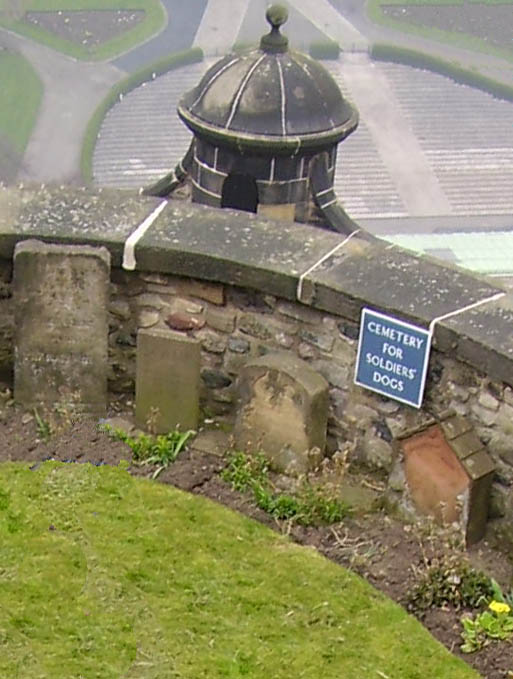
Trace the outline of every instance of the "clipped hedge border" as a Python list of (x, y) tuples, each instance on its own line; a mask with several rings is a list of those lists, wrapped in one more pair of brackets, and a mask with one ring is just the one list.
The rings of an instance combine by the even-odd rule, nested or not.
[(479, 89), (501, 99), (513, 102), (513, 87), (472, 70), (462, 67), (459, 63), (446, 61), (426, 53), (385, 43), (377, 43), (372, 46), (371, 57), (375, 60), (392, 62), (419, 68), (423, 68), (448, 77), (459, 83)]
[(88, 124), (82, 142), (80, 165), (82, 179), (85, 185), (91, 185), (93, 176), (93, 154), (100, 128), (107, 113), (119, 100), (121, 95), (125, 95), (142, 84), (151, 80), (158, 76), (176, 68), (202, 61), (204, 57), (202, 48), (192, 48), (172, 54), (151, 64), (128, 76), (114, 85), (95, 111)]
[(333, 40), (326, 40), (324, 41), (318, 41), (310, 43), (309, 52), (310, 56), (315, 59), (334, 60), (338, 60), (341, 50), (339, 44)]

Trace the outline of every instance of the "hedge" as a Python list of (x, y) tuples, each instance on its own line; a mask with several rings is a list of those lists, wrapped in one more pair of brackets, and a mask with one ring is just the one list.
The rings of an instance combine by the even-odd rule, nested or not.
[(330, 40), (323, 41), (319, 41), (310, 43), (309, 53), (312, 58), (319, 59), (328, 59), (338, 60), (340, 53), (340, 46), (336, 41)]
[(88, 124), (83, 138), (80, 165), (83, 182), (87, 185), (91, 184), (93, 176), (92, 166), (94, 149), (101, 126), (108, 111), (120, 100), (120, 96), (125, 95), (142, 84), (149, 81), (162, 74), (179, 67), (203, 61), (203, 51), (199, 48), (191, 48), (180, 52), (174, 53), (149, 65), (130, 75), (113, 86), (107, 95), (96, 109)]
[(509, 101), (513, 101), (513, 87), (472, 70), (467, 69), (455, 62), (448, 62), (438, 57), (418, 51), (389, 44), (375, 43), (372, 48), (371, 53), (372, 59), (392, 62), (429, 70), (448, 77), (459, 83), (479, 89), (496, 97)]

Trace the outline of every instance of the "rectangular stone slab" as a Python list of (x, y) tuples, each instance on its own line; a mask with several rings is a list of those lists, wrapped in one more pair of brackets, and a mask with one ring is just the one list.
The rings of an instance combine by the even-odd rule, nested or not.
[(80, 187), (43, 187), (37, 188), (32, 187), (24, 189), (23, 193), (7, 190), (0, 190), (0, 257), (11, 258), (15, 243), (26, 238), (34, 238), (55, 243), (69, 244), (104, 245), (109, 248), (112, 258), (112, 266), (120, 266), (125, 242), (128, 237), (160, 203), (159, 199), (141, 196), (135, 191), (104, 189), (91, 190)]
[[(312, 272), (309, 278), (315, 286), (316, 305), (334, 313), (348, 314), (354, 321), (359, 321), (359, 314), (362, 304), (380, 310), (386, 309), (388, 313), (426, 328), (433, 319), (483, 299), (488, 298), (503, 290), (480, 278), (456, 267), (439, 264), (429, 258), (421, 257), (400, 248), (392, 247), (383, 242), (365, 243), (354, 237), (346, 245), (340, 253)], [(340, 299), (341, 295), (355, 301), (352, 308), (340, 310)]]
[(178, 428), (182, 431), (197, 428), (199, 416), (200, 342), (181, 333), (158, 329), (139, 330), (137, 338), (136, 395), (136, 424), (143, 429), (152, 428), (158, 434), (166, 433)]
[(71, 246), (51, 245), (28, 239), (16, 246), (14, 258), (15, 347), (15, 371), (14, 398), (26, 407), (53, 406), (58, 403), (71, 403), (82, 410), (101, 414), (106, 410), (107, 386), (108, 318), (107, 313), (110, 276), (110, 255), (106, 249), (87, 246)]
[(246, 286), (290, 299), (295, 299), (299, 277), (342, 240), (339, 234), (294, 223), (282, 222), (276, 229), (276, 223), (248, 213), (237, 213), (228, 209), (214, 210), (198, 205), (191, 206), (170, 202), (136, 246), (135, 253), (138, 270), (151, 270), (206, 279), (230, 284)]

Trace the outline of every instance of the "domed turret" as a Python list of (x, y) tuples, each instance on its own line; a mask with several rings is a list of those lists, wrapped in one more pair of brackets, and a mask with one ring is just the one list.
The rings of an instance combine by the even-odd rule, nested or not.
[[(262, 213), (279, 218), (304, 221), (310, 217), (311, 197), (321, 210), (336, 204), (333, 183), (337, 144), (357, 128), (358, 113), (343, 96), (336, 82), (322, 65), (307, 55), (289, 49), (287, 39), (280, 31), (280, 26), (288, 19), (284, 7), (274, 6), (268, 9), (266, 16), (271, 26), (270, 33), (262, 37), (259, 48), (248, 52), (228, 55), (210, 68), (195, 88), (184, 95), (178, 104), (178, 114), (194, 135), (194, 140), (186, 157), (177, 170), (179, 177), (189, 173), (193, 187), (193, 201), (217, 207), (229, 207)], [(334, 229), (351, 232), (353, 224), (341, 209), (337, 208), (346, 227), (328, 222)], [(162, 180), (147, 192), (164, 196)]]
[(338, 143), (356, 128), (358, 121), (357, 113), (343, 97), (337, 84), (328, 72), (320, 63), (301, 53), (289, 50), (287, 39), (279, 33), (279, 24), (274, 23), (270, 34), (262, 38), (260, 48), (244, 54), (227, 56), (210, 68), (196, 87), (182, 98), (178, 106), (178, 114), (193, 132), (214, 142), (232, 146), (241, 150), (299, 154), (306, 149), (313, 149)]

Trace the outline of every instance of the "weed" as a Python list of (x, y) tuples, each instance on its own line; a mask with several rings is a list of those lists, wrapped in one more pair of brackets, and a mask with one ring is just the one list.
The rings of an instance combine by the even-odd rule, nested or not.
[(134, 464), (142, 465), (157, 465), (157, 469), (152, 477), (155, 478), (159, 475), (161, 471), (175, 461), (184, 448), (187, 442), (196, 432), (190, 430), (183, 432), (176, 430), (160, 435), (153, 435), (141, 433), (136, 437), (131, 436), (123, 430), (118, 428), (113, 428), (108, 425), (102, 425), (101, 429), (106, 432), (113, 438), (121, 441), (127, 444), (132, 451)]
[(52, 434), (52, 427), (49, 420), (41, 417), (36, 409), (34, 409), (34, 415), (36, 422), (37, 434), (38, 438), (45, 442), (49, 440)]
[(423, 534), (421, 528), (417, 535), (423, 559), (422, 565), (414, 570), (416, 577), (416, 582), (406, 595), (408, 609), (414, 612), (421, 612), (433, 607), (453, 606), (456, 610), (463, 608), (477, 608), (484, 602), (489, 600), (493, 595), (492, 581), (488, 576), (472, 567), (465, 554), (464, 539), (460, 531), (450, 526), (436, 527), (434, 522), (428, 522), (423, 526), (428, 530)]
[(478, 608), (483, 602), (491, 597), (493, 592), (490, 578), (463, 561), (463, 556), (458, 563), (443, 556), (439, 563), (430, 567), (423, 573), (421, 578), (407, 594), (408, 609), (414, 611), (423, 611), (433, 607), (441, 607), (449, 605), (457, 609), (464, 608)]
[(315, 525), (321, 523), (334, 523), (340, 521), (349, 514), (350, 510), (348, 506), (335, 496), (329, 494), (324, 488), (312, 486), (306, 479), (302, 481), (295, 494), (277, 492), (270, 479), (268, 461), (262, 453), (254, 455), (247, 455), (241, 452), (236, 452), (231, 455), (227, 466), (221, 473), (222, 478), (230, 484), (234, 490), (241, 492), (251, 492), (257, 506), (278, 520), (286, 520), (305, 525)]
[(512, 610), (508, 604), (503, 602), (499, 602), (494, 599), (489, 604), (488, 609), (480, 613), (476, 618), (466, 617), (462, 618), (463, 631), (462, 632), (463, 643), (461, 647), (462, 652), (469, 653), (479, 650), (493, 641), (502, 641), (510, 639), (513, 635), (513, 617)]
[(234, 490), (241, 492), (245, 492), (252, 489), (256, 485), (262, 486), (267, 484), (269, 480), (269, 466), (267, 460), (263, 454), (259, 453), (255, 455), (249, 456), (241, 452), (234, 452), (230, 457), (227, 467), (221, 473), (222, 478), (230, 484)]

